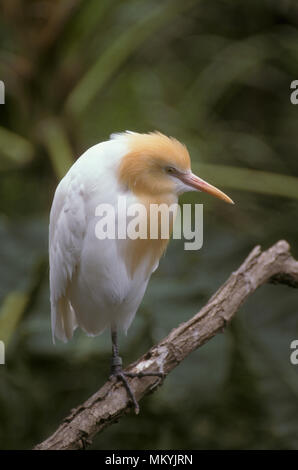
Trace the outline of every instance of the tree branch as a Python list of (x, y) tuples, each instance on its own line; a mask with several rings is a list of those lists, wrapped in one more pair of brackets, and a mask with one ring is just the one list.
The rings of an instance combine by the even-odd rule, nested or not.
[[(130, 372), (159, 371), (167, 375), (194, 350), (201, 346), (219, 332), (222, 332), (242, 304), (258, 287), (267, 282), (286, 284), (298, 288), (298, 262), (291, 257), (289, 244), (285, 241), (279, 241), (264, 253), (259, 246), (255, 247), (237, 271), (233, 272), (226, 282), (222, 285), (203, 308), (192, 318), (171, 331), (169, 335), (154, 346), (142, 357), (126, 369)], [(102, 431), (108, 426), (130, 411), (130, 405), (126, 391), (122, 384), (111, 379), (84, 403), (75, 408), (71, 413), (62, 423), (53, 435), (34, 448), (38, 450), (52, 450), (81, 449), (90, 444), (95, 435)], [(128, 379), (138, 401), (161, 385), (160, 379), (153, 377)]]

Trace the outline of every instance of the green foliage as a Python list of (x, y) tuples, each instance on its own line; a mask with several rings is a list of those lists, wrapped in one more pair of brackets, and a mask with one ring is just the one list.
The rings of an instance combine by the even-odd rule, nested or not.
[(10, 292), (7, 297), (3, 302), (2, 307), (0, 311), (0, 329), (1, 341), (3, 341), (5, 345), (8, 345), (12, 335), (16, 329), (17, 325), (21, 318), (28, 302), (28, 297), (25, 293), (19, 292)]
[(0, 165), (0, 170), (4, 169), (8, 169), (24, 165), (29, 163), (33, 157), (34, 151), (34, 147), (24, 138), (6, 129), (7, 128), (0, 127), (1, 156)]

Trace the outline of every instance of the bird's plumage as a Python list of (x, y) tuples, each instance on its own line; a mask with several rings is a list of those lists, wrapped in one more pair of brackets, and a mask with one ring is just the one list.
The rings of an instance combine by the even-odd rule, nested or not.
[[(151, 253), (142, 250), (142, 263), (138, 263), (130, 254), (134, 240), (98, 240), (95, 235), (95, 208), (102, 203), (109, 203), (117, 207), (117, 199), (120, 194), (125, 197), (128, 205), (139, 201), (138, 197), (118, 177), (120, 164), (124, 157), (134, 150), (129, 141), (134, 134), (120, 134), (109, 141), (96, 145), (85, 152), (75, 163), (57, 187), (52, 206), (50, 217), (50, 235), (49, 239), (51, 306), (53, 336), (65, 341), (70, 339), (76, 326), (80, 326), (89, 335), (99, 334), (114, 318), (126, 331), (129, 326), (143, 297), (150, 276), (158, 261), (152, 264)], [(132, 274), (130, 268), (131, 263), (136, 264)]]
[(108, 238), (99, 240), (96, 236), (96, 208), (101, 204), (107, 203), (113, 206), (117, 216), (117, 205), (119, 196), (125, 198), (127, 208), (133, 203), (141, 203), (146, 207), (153, 203), (170, 205), (177, 202), (179, 193), (201, 187), (206, 191), (228, 200), (227, 196), (193, 175), (190, 170), (190, 158), (186, 147), (175, 139), (167, 137), (159, 133), (141, 134), (127, 132), (112, 135), (110, 140), (96, 145), (87, 150), (73, 165), (57, 187), (51, 210), (49, 236), (51, 310), (53, 336), (67, 342), (72, 336), (74, 329), (79, 325), (88, 335), (97, 335), (113, 323), (127, 330), (133, 319), (145, 292), (151, 274), (157, 268), (159, 260), (166, 247), (168, 239), (122, 240)]

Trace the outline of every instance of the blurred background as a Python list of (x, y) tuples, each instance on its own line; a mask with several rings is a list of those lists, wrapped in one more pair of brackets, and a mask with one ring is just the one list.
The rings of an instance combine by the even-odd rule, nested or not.
[[(267, 248), (281, 238), (289, 241), (294, 256), (298, 256), (297, 231), (298, 187), (298, 108), (290, 102), (290, 83), (298, 77), (298, 6), (296, 0), (183, 0), (100, 0), (0, 0), (0, 78), (6, 86), (6, 102), (0, 108), (0, 339), (6, 343), (6, 365), (0, 365), (0, 449), (30, 448), (53, 432), (63, 417), (104, 383), (109, 372), (110, 344), (108, 332), (92, 340), (78, 331), (70, 344), (51, 344), (47, 249), (48, 216), (56, 185), (74, 160), (91, 145), (109, 138), (110, 133), (127, 129), (143, 132), (157, 130), (182, 140), (189, 147), (195, 172), (228, 193), (237, 203), (232, 207), (205, 195), (186, 194), (181, 202), (204, 202), (204, 245), (200, 251), (183, 251), (183, 241), (172, 240), (158, 271), (153, 276), (138, 314), (126, 337), (121, 338), (122, 354), (127, 365), (180, 323), (195, 314), (257, 244)], [(267, 285), (259, 289), (241, 309), (227, 329), (193, 354), (169, 375), (163, 387), (142, 401), (140, 416), (129, 415), (97, 437), (92, 449), (298, 449), (298, 367), (290, 364), (290, 342), (298, 337), (298, 292), (284, 286)]]

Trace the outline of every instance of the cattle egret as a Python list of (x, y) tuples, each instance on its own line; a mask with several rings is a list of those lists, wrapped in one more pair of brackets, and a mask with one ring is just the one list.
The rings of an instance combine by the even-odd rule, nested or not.
[(107, 328), (111, 329), (112, 352), (111, 375), (122, 381), (137, 413), (140, 408), (125, 376), (140, 377), (146, 375), (161, 376), (160, 372), (152, 373), (126, 374), (122, 368), (122, 361), (118, 351), (117, 333), (120, 327), (126, 332), (130, 325), (143, 298), (150, 276), (156, 269), (169, 240), (159, 237), (154, 239), (104, 238), (100, 239), (96, 236), (97, 208), (102, 204), (112, 205), (116, 211), (119, 196), (124, 197), (128, 207), (133, 203), (142, 203), (146, 209), (152, 204), (168, 204), (177, 203), (179, 195), (187, 191), (204, 191), (229, 203), (234, 203), (228, 196), (191, 172), (189, 153), (184, 145), (177, 140), (157, 132), (146, 134), (128, 132), (113, 134), (109, 140), (95, 145), (86, 151), (73, 165), (57, 187), (51, 209), (49, 233), (50, 283), (51, 317), (53, 341), (55, 337), (65, 342), (70, 340), (76, 327), (79, 326), (87, 335), (94, 336), (99, 334)]

